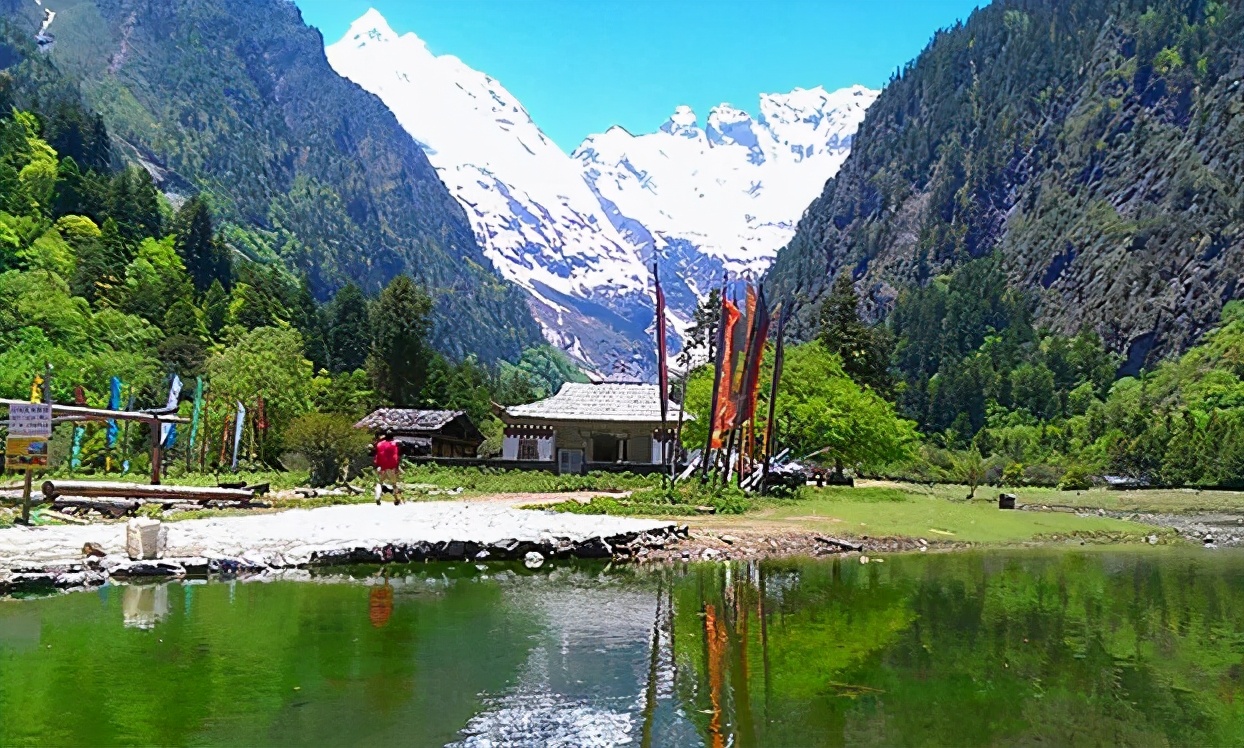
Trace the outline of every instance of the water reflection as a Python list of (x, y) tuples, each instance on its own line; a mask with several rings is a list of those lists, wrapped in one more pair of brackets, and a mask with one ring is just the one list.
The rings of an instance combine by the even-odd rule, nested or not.
[(168, 584), (155, 584), (153, 585), (129, 585), (122, 587), (122, 599), (123, 625), (128, 628), (153, 629), (159, 621), (165, 618), (169, 612)]
[(520, 567), (433, 564), (294, 582), (132, 586), (33, 601), (0, 601), (0, 744), (388, 744), (482, 746), (719, 746), (1083, 744), (1142, 745), (1244, 745), (1244, 554), (1141, 552), (962, 554), (889, 558), (884, 565), (832, 560), (690, 565), (651, 570), (585, 565), (530, 572)]

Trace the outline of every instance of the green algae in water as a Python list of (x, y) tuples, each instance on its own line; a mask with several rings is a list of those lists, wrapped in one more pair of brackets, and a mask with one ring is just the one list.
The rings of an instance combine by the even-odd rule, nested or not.
[(585, 564), (532, 573), (509, 566), (427, 565), (391, 569), (384, 580), (375, 569), (305, 581), (118, 586), (36, 600), (0, 600), (0, 745), (613, 745), (991, 745), (995, 744), (1244, 745), (1244, 554), (1226, 551), (1011, 552), (898, 556), (863, 566), (855, 558), (735, 564), (696, 564), (649, 570)]

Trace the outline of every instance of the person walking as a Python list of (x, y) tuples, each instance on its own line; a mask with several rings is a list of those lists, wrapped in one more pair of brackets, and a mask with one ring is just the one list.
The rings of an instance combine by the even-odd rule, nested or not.
[(377, 482), (375, 488), (375, 500), (377, 505), (382, 504), (382, 494), (386, 480), (390, 483), (395, 505), (401, 505), (399, 482), (400, 476), (400, 451), (399, 446), (394, 440), (391, 432), (385, 431), (373, 447), (374, 456), (373, 463), (377, 470)]

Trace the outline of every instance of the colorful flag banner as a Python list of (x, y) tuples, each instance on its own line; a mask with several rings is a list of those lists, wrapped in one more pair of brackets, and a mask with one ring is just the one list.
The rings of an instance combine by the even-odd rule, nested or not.
[[(166, 403), (165, 409), (175, 412), (177, 407), (180, 396), (183, 386), (182, 382), (177, 374), (173, 374), (168, 397)], [(171, 447), (173, 443), (170, 439), (175, 439), (175, 424), (168, 423), (161, 426), (161, 444), (166, 448)]]
[(664, 425), (667, 415), (667, 406), (669, 390), (666, 344), (667, 330), (666, 331), (665, 297), (660, 284), (658, 266), (654, 261), (653, 266), (655, 293), (655, 323), (658, 353), (658, 371), (661, 417)]
[(75, 425), (73, 429), (71, 447), (71, 454), (70, 465), (72, 470), (76, 470), (80, 468), (81, 464), (80, 456), (85, 429), (80, 425)]
[(36, 375), (31, 387), (30, 402), (33, 403), (42, 403), (42, 387), (44, 380), (43, 375)]
[(711, 448), (720, 449), (724, 443), (724, 437), (734, 426), (736, 400), (734, 386), (734, 370), (738, 357), (735, 350), (738, 340), (737, 330), (741, 316), (737, 307), (732, 301), (723, 300), (722, 317), (720, 323), (723, 333), (719, 360), (721, 364), (717, 373), (718, 385), (717, 397), (713, 408)]
[(188, 448), (188, 452), (192, 452), (197, 441), (201, 418), (204, 406), (204, 385), (201, 377), (196, 377), (196, 383), (193, 402)]
[(246, 413), (246, 407), (239, 401), (237, 403), (237, 411), (234, 428), (233, 446), (232, 463), (231, 468), (236, 471), (238, 466), (239, 456), (239, 452), (241, 444)]
[[(122, 383), (118, 377), (112, 376), (110, 382), (110, 395), (107, 406), (109, 410), (120, 410)], [(116, 445), (118, 433), (118, 426), (115, 419), (108, 419), (106, 427), (106, 448), (113, 449)]]
[(766, 304), (762, 287), (755, 309), (747, 355), (744, 366), (743, 383), (740, 393), (740, 415), (737, 421), (741, 424), (753, 421), (758, 392), (762, 361), (770, 325), (770, 316)]

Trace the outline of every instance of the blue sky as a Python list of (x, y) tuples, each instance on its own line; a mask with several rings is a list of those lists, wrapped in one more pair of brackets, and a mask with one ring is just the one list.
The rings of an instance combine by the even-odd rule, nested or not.
[(321, 29), (327, 44), (339, 40), (353, 20), (375, 6), (398, 33), (415, 32), (436, 54), (451, 54), (497, 79), (522, 101), (538, 125), (568, 153), (586, 136), (617, 124), (637, 133), (655, 130), (679, 104), (691, 105), (703, 123), (710, 107), (724, 101), (756, 114), (758, 94), (823, 85), (829, 90), (857, 83), (880, 88), (897, 68), (919, 53), (936, 30), (963, 19), (983, 0), (701, 0), (295, 0), (308, 23)]

